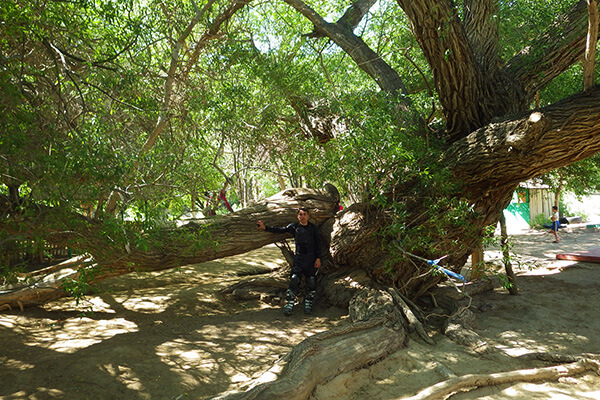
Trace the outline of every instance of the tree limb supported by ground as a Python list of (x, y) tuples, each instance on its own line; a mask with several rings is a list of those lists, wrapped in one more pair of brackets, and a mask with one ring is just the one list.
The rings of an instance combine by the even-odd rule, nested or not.
[[(154, 236), (147, 246), (137, 248), (133, 237), (125, 236), (115, 241), (107, 232), (100, 221), (87, 219), (75, 214), (66, 214), (57, 209), (44, 209), (32, 218), (22, 217), (19, 222), (19, 235), (28, 230), (34, 232), (41, 227), (47, 230), (61, 232), (60, 236), (63, 243), (70, 243), (77, 248), (86, 249), (87, 254), (50, 269), (46, 274), (33, 273), (30, 280), (11, 288), (5, 288), (0, 294), (0, 309), (35, 305), (68, 295), (64, 285), (65, 281), (81, 281), (88, 285), (111, 277), (138, 271), (160, 271), (180, 266), (203, 262), (246, 252), (283, 239), (287, 235), (274, 235), (257, 229), (256, 221), (262, 218), (267, 224), (283, 225), (295, 220), (295, 211), (299, 206), (311, 209), (311, 218), (317, 225), (333, 217), (338, 210), (339, 195), (335, 187), (328, 185), (322, 189), (287, 189), (253, 206), (235, 213), (199, 220), (190, 221), (183, 226), (163, 229)], [(13, 226), (7, 222), (5, 227), (8, 231)]]

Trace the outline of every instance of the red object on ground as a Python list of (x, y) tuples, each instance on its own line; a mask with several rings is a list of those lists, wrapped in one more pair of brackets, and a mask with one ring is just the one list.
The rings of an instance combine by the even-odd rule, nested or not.
[(596, 247), (586, 251), (573, 252), (565, 253), (560, 253), (556, 255), (557, 259), (565, 260), (569, 260), (591, 262), (595, 262), (600, 263), (600, 247)]

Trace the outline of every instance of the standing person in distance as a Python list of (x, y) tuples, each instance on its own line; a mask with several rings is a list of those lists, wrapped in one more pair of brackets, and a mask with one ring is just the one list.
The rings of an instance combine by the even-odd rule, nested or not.
[(293, 233), (295, 242), (295, 251), (294, 262), (291, 270), (289, 286), (286, 293), (286, 303), (283, 309), (284, 315), (291, 315), (298, 292), (302, 276), (304, 276), (306, 282), (305, 305), (305, 313), (310, 314), (312, 310), (316, 287), (316, 274), (321, 266), (320, 251), (321, 253), (320, 235), (318, 227), (309, 221), (310, 213), (307, 208), (298, 208), (297, 215), (298, 222), (292, 223), (284, 227), (265, 226), (262, 220), (257, 221), (258, 228), (273, 233)]
[(561, 240), (560, 239), (558, 235), (558, 230), (560, 225), (559, 218), (558, 207), (556, 206), (552, 206), (553, 213), (551, 217), (551, 228), (550, 233), (553, 233), (555, 237), (555, 241), (552, 243), (557, 243)]

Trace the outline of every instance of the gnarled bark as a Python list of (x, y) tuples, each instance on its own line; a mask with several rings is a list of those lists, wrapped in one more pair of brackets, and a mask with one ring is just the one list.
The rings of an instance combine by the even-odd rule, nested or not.
[(242, 391), (228, 392), (210, 398), (214, 400), (285, 399), (307, 399), (318, 384), (322, 384), (340, 375), (369, 365), (404, 347), (407, 339), (406, 323), (396, 299), (385, 290), (373, 288), (376, 283), (356, 269), (347, 274), (331, 274), (321, 286), (328, 300), (348, 307), (352, 323), (334, 328), (328, 331), (311, 336), (300, 343), (265, 372), (245, 386)]
[[(481, 204), (482, 215), (486, 215), (486, 223), (494, 223), (498, 218), (498, 211), (506, 207), (513, 189), (521, 182), (552, 170), (592, 156), (600, 151), (600, 88), (596, 87), (587, 92), (578, 94), (547, 107), (489, 125), (474, 132), (464, 139), (454, 144), (445, 155), (445, 160), (453, 172), (463, 183), (466, 191), (475, 204)], [(494, 198), (498, 198), (499, 208), (494, 214), (487, 212), (486, 206), (495, 203)]]
[(363, 322), (358, 322), (311, 336), (296, 346), (270, 369), (249, 384), (248, 391), (227, 393), (210, 398), (214, 400), (285, 399), (307, 399), (317, 385), (324, 383), (343, 373), (364, 367), (398, 350), (404, 346), (406, 335), (402, 326), (382, 318), (374, 318)]
[(487, 123), (491, 118), (491, 114), (485, 107), (490, 99), (490, 94), (486, 90), (482, 72), (478, 67), (466, 33), (451, 1), (424, 0), (420, 1), (404, 0), (398, 0), (399, 5), (405, 12), (411, 22), (412, 30), (432, 70), (435, 86), (445, 113), (448, 133), (453, 141), (458, 139)]

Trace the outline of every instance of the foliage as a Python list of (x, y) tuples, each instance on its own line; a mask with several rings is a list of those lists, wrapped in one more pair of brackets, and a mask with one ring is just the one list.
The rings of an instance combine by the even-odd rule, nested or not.
[(540, 32), (544, 32), (556, 15), (559, 15), (572, 6), (573, 2), (568, 0), (502, 0), (498, 2), (498, 17), (501, 42), (500, 54), (503, 59), (507, 59), (528, 46), (531, 42)]
[[(444, 121), (429, 65), (417, 43), (408, 20), (396, 1), (382, 0), (368, 12), (354, 32), (398, 73), (409, 93), (408, 98), (398, 98), (384, 92), (354, 61), (328, 38), (309, 36), (315, 26), (283, 2), (253, 2), (232, 16), (215, 32), (207, 33), (230, 2), (218, 0), (202, 14), (204, 3), (154, 0), (48, 1), (6, 0), (0, 6), (0, 91), (0, 194), (18, 196), (19, 205), (51, 206), (69, 212), (74, 211), (96, 220), (106, 242), (98, 246), (98, 258), (107, 257), (114, 246), (143, 250), (162, 247), (170, 240), (166, 232), (182, 214), (212, 207), (211, 198), (224, 189), (230, 201), (244, 206), (280, 190), (280, 178), (284, 186), (319, 186), (328, 181), (339, 187), (346, 202), (367, 201), (386, 209), (391, 223), (382, 234), (392, 242), (400, 238), (405, 249), (429, 255), (444, 253), (443, 245), (462, 246), (454, 232), (462, 231), (466, 243), (483, 234), (467, 223), (478, 217), (467, 200), (455, 195), (461, 191), (447, 169), (438, 162), (446, 147), (431, 128), (443, 130)], [(572, 1), (498, 1), (500, 59), (505, 62), (530, 44)], [(547, 177), (578, 194), (600, 188), (600, 182), (579, 177), (599, 177), (596, 158)], [(580, 78), (580, 66), (574, 66), (541, 91), (542, 106), (575, 92)], [(329, 22), (342, 16), (349, 3), (336, 1), (310, 4)], [(185, 251), (193, 252), (210, 242), (210, 229), (200, 229), (181, 239)], [(333, 125), (330, 141), (320, 141), (312, 128), (325, 121)], [(410, 126), (411, 116), (402, 110), (405, 99), (425, 122), (423, 126)], [(106, 203), (117, 196), (118, 213), (103, 213)], [(151, 146), (145, 147), (162, 121), (165, 126)], [(73, 228), (76, 219), (61, 227), (47, 225), (45, 230)], [(424, 215), (411, 215), (417, 204), (426, 207)], [(83, 253), (86, 245), (74, 242), (72, 247)], [(419, 224), (408, 222), (418, 217)]]
[(544, 228), (544, 226), (549, 224), (551, 223), (550, 218), (546, 215), (542, 213), (535, 216), (530, 222), (530, 226), (533, 228), (540, 229)]
[(555, 190), (559, 189), (564, 190), (575, 195), (579, 199), (586, 195), (600, 192), (600, 155), (596, 155), (582, 161), (575, 163), (551, 172), (542, 177), (542, 182), (548, 185)]

